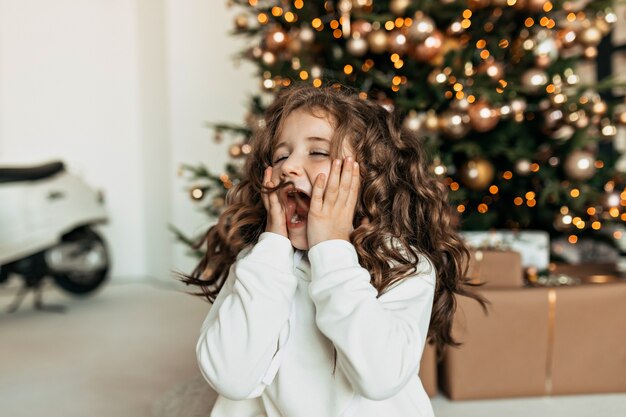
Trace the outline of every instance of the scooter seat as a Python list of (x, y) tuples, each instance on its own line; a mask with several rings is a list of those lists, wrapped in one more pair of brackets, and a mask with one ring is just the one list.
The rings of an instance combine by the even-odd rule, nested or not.
[(0, 168), (0, 183), (37, 180), (49, 177), (64, 170), (64, 163), (59, 161), (54, 161), (43, 165), (20, 168)]

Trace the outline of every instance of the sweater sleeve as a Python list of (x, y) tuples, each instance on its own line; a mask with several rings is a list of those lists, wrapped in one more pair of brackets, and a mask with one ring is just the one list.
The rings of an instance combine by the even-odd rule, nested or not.
[(350, 242), (342, 240), (328, 240), (311, 247), (308, 254), (311, 265), (312, 280), (308, 291), (316, 307), (316, 323), (321, 332), (332, 341), (337, 351), (337, 365), (360, 395), (373, 400), (383, 400), (398, 393), (418, 371), (420, 359), (424, 348), (432, 309), (436, 276), (435, 268), (425, 257), (421, 257), (416, 274), (399, 282), (379, 297), (376, 289), (370, 284), (370, 273), (360, 266), (355, 248)]
[(288, 321), (298, 280), (293, 273), (293, 248), (288, 238), (272, 233), (263, 233), (254, 247), (232, 265), (225, 283), (204, 321), (196, 348), (198, 363), (203, 376), (218, 393), (233, 400), (240, 400), (259, 396), (274, 377), (280, 364), (280, 350), (289, 329)]

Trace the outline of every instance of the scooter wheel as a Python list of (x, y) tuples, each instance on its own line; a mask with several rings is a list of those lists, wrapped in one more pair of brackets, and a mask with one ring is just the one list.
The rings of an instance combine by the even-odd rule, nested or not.
[[(46, 255), (46, 262), (50, 270), (50, 275), (61, 288), (74, 295), (85, 295), (95, 290), (106, 280), (109, 268), (109, 261), (108, 252), (104, 241), (95, 231), (88, 227), (84, 227), (72, 231), (64, 237), (59, 249), (64, 252), (60, 260), (54, 260), (54, 251)], [(56, 261), (61, 265), (53, 265)]]

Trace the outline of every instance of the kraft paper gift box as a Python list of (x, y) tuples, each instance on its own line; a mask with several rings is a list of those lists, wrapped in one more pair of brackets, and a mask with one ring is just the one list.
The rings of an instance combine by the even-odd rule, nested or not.
[(477, 302), (465, 297), (459, 297), (453, 327), (453, 336), (464, 344), (460, 348), (447, 348), (440, 372), (441, 388), (453, 400), (596, 393), (626, 392), (626, 282), (546, 288), (496, 289), (483, 288), (479, 292), (491, 302), (490, 313), (486, 316)]
[(438, 391), (437, 384), (437, 367), (436, 350), (435, 345), (427, 344), (423, 352), (420, 364), (419, 377), (426, 392), (431, 398), (437, 395)]
[(524, 286), (524, 280), (520, 253), (513, 251), (506, 251), (482, 249), (470, 250), (470, 257), (467, 275), (471, 280), (472, 283), (483, 283), (490, 287), (520, 287)]
[(520, 253), (523, 268), (533, 267), (540, 271), (548, 268), (550, 259), (550, 243), (549, 234), (545, 231), (540, 231), (522, 230), (518, 231), (508, 230), (489, 230), (487, 231), (462, 231), (461, 234), (466, 243), (472, 248), (496, 248), (501, 250), (505, 249), (514, 251)]

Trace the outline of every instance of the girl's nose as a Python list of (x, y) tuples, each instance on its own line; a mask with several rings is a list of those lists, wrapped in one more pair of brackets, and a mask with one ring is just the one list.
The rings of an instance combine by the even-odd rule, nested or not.
[(292, 154), (284, 161), (281, 167), (281, 176), (286, 177), (291, 176), (295, 176), (299, 175), (303, 173), (303, 169), (301, 161), (297, 157)]

